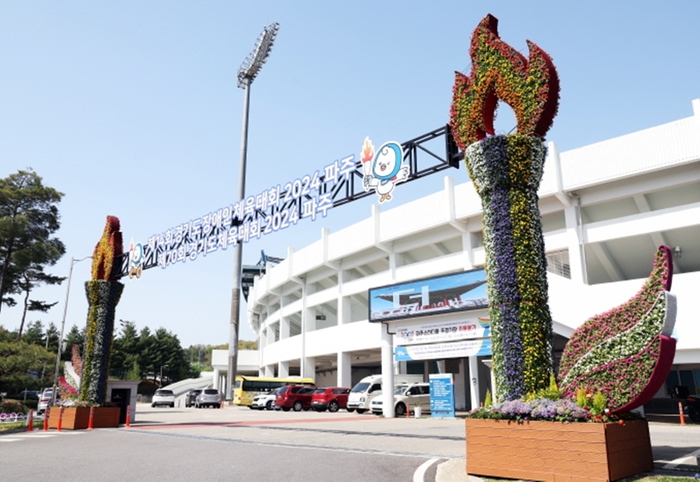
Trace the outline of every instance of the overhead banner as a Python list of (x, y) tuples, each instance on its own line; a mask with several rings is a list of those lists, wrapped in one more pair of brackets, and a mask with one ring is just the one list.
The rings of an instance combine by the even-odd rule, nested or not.
[(439, 277), (417, 280), (409, 282), (370, 289), (368, 293), (369, 301), (369, 322), (383, 322), (415, 317), (442, 314), (453, 312), (487, 308), (488, 302), (486, 287), (486, 275), (484, 269), (479, 269)]
[(491, 339), (480, 339), (476, 340), (468, 340), (456, 342), (424, 345), (398, 346), (395, 349), (395, 362), (405, 361), (424, 360), (454, 358), (458, 358), (476, 356), (489, 356), (492, 354), (491, 349)]
[(427, 323), (399, 324), (394, 327), (395, 333), (395, 344), (400, 345), (421, 344), (489, 337), (491, 336), (489, 322), (483, 322), (476, 318), (455, 321)]

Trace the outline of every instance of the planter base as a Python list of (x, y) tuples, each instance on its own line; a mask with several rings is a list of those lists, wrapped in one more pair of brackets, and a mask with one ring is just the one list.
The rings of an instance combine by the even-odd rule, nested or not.
[(538, 421), (521, 423), (501, 420), (466, 419), (467, 459), (467, 474), (537, 481), (607, 482), (653, 470), (653, 459), (647, 422), (643, 420), (625, 422), (623, 426), (617, 423), (569, 423)]
[[(60, 414), (60, 408), (54, 407), (49, 411), (48, 429), (57, 429), (58, 425), (59, 415), (61, 418), (61, 430), (76, 430), (88, 428), (89, 420), (90, 408), (80, 407), (67, 407), (63, 409), (62, 417)], [(119, 427), (119, 423), (120, 407), (95, 407), (93, 414), (93, 428), (114, 428)]]

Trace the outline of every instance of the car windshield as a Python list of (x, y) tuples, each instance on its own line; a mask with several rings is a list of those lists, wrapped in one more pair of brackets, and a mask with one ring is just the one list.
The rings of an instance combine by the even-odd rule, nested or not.
[(218, 390), (214, 389), (206, 389), (205, 391), (204, 389), (204, 394), (209, 395), (214, 395), (218, 394)]
[(170, 390), (157, 390), (155, 394), (155, 395), (166, 396), (170, 396), (174, 395), (172, 391)]
[(364, 392), (369, 387), (369, 383), (367, 382), (361, 382), (363, 383), (359, 383), (350, 391), (355, 392)]
[(395, 387), (394, 394), (395, 395), (403, 395), (406, 390), (408, 387), (409, 386), (401, 385), (403, 386), (399, 386)]
[(317, 394), (321, 394), (325, 393), (326, 389), (317, 389), (312, 393)]

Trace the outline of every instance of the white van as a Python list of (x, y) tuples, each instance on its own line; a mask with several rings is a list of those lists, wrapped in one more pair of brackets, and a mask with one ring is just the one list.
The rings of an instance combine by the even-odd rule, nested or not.
[[(372, 375), (362, 379), (351, 391), (348, 398), (346, 411), (351, 412), (356, 411), (361, 414), (371, 409), (371, 401), (382, 394), (382, 375)], [(394, 374), (394, 384), (410, 384), (423, 382), (424, 375), (420, 374), (416, 375), (398, 374)]]

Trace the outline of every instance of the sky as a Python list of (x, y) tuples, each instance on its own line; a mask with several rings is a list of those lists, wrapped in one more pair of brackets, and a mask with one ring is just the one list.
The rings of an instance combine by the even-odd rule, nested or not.
[[(278, 21), (280, 29), (269, 58), (251, 87), (246, 194), (251, 194), (299, 178), (351, 153), (358, 155), (366, 135), (377, 145), (387, 141), (405, 141), (447, 124), (455, 71), (470, 73), (469, 42), (473, 30), (488, 12), (499, 19), (500, 38), (527, 55), (527, 38), (550, 54), (561, 78), (560, 110), (547, 137), (565, 151), (693, 115), (691, 101), (700, 97), (700, 64), (698, 60), (700, 3), (691, 1), (662, 2), (382, 1), (325, 2), (321, 1), (123, 1), (119, 2), (53, 1), (17, 2), (2, 0), (0, 20), (0, 178), (31, 167), (48, 185), (62, 192), (60, 239), (66, 244), (66, 255), (47, 272), (68, 277), (72, 259), (89, 257), (102, 233), (107, 214), (119, 217), (125, 242), (145, 242), (150, 236), (237, 201), (244, 93), (237, 85), (237, 71), (265, 25)], [(230, 249), (190, 262), (146, 270), (140, 279), (128, 279), (115, 318), (133, 322), (138, 329), (163, 327), (177, 335), (183, 345), (228, 343), (234, 251)], [(285, 257), (289, 246), (298, 250), (320, 238), (322, 227), (335, 231), (370, 216), (374, 196), (330, 210), (325, 218), (301, 221), (294, 227), (245, 244), (243, 264), (256, 264), (263, 249), (270, 256)], [(35, 290), (33, 298), (59, 303), (47, 313), (30, 313), (28, 319), (61, 325), (65, 309), (65, 329), (84, 326), (88, 309), (83, 286), (90, 276), (90, 259), (74, 263), (68, 297), (66, 284)], [(445, 172), (406, 185), (382, 211), (441, 189)], [(22, 310), (2, 308), (0, 326), (18, 328)], [(512, 112), (502, 105), (495, 128), (505, 133), (513, 127)], [(257, 335), (248, 327), (244, 304), (239, 339), (254, 340)], [(448, 173), (458, 184), (469, 180), (463, 166)]]

